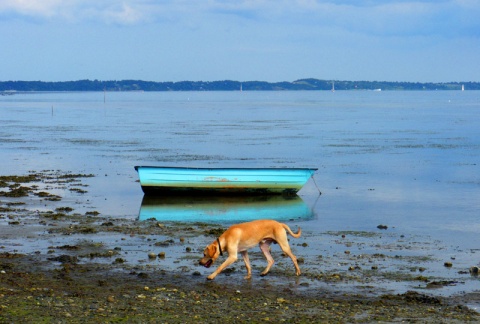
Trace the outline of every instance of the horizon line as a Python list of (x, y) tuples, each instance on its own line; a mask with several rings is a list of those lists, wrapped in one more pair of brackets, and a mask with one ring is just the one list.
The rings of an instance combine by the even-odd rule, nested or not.
[(253, 80), (242, 81), (238, 80), (229, 79), (207, 80), (192, 80), (170, 81), (158, 81), (139, 79), (127, 78), (129, 79), (106, 79), (102, 80), (98, 79), (90, 79), (85, 79), (68, 80), (60, 81), (30, 80), (0, 80), (1, 83), (10, 82), (38, 82), (51, 83), (74, 82), (84, 81), (99, 82), (110, 82), (133, 81), (149, 82), (158, 83), (169, 83), (192, 82), (203, 82), (207, 83), (220, 82), (226, 82), (224, 81), (243, 83), (254, 82), (277, 83), (292, 83), (300, 81), (313, 80), (328, 82), (370, 82), (393, 83), (405, 83), (436, 84), (463, 83), (480, 83), (480, 81), (396, 81), (376, 80), (372, 81), (368, 80), (351, 80), (329, 79), (307, 78), (296, 79), (292, 81), (275, 81)]

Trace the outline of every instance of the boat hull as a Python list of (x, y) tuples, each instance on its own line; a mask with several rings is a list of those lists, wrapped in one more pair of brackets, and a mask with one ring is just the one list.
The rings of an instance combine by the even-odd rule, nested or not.
[(142, 189), (145, 194), (204, 194), (208, 195), (217, 194), (223, 194), (266, 195), (273, 194), (294, 195), (301, 189), (317, 169), (285, 168), (186, 168), (168, 167), (134, 166), (138, 173)]

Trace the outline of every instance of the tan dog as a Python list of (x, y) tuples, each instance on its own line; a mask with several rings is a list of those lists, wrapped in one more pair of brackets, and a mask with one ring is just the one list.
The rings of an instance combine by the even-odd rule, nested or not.
[(293, 261), (296, 271), (297, 276), (301, 274), (295, 255), (292, 253), (288, 243), (287, 232), (297, 239), (301, 234), (301, 228), (295, 235), (287, 225), (273, 220), (257, 220), (249, 222), (233, 225), (229, 228), (218, 238), (204, 249), (204, 257), (198, 262), (202, 265), (209, 268), (223, 252), (228, 252), (228, 257), (207, 279), (212, 280), (222, 271), (238, 259), (238, 251), (242, 254), (247, 271), (247, 275), (245, 279), (251, 279), (251, 268), (248, 255), (247, 250), (258, 244), (261, 250), (267, 259), (268, 265), (260, 275), (266, 276), (274, 262), (269, 250), (270, 244), (274, 242), (278, 243), (284, 253), (288, 255)]

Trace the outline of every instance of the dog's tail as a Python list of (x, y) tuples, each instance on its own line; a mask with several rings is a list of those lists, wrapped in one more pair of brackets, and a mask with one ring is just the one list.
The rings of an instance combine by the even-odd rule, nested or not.
[(287, 232), (292, 236), (295, 238), (299, 238), (301, 235), (301, 229), (302, 228), (298, 227), (298, 230), (296, 234), (292, 232), (292, 231), (289, 227), (288, 225), (282, 223), (282, 225)]

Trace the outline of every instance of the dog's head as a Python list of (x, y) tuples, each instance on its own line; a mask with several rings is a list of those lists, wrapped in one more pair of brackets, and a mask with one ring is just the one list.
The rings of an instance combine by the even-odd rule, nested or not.
[(203, 253), (204, 257), (199, 261), (199, 264), (204, 266), (208, 268), (212, 265), (219, 256), (220, 254), (220, 250), (219, 250), (217, 241), (215, 241), (206, 247)]

